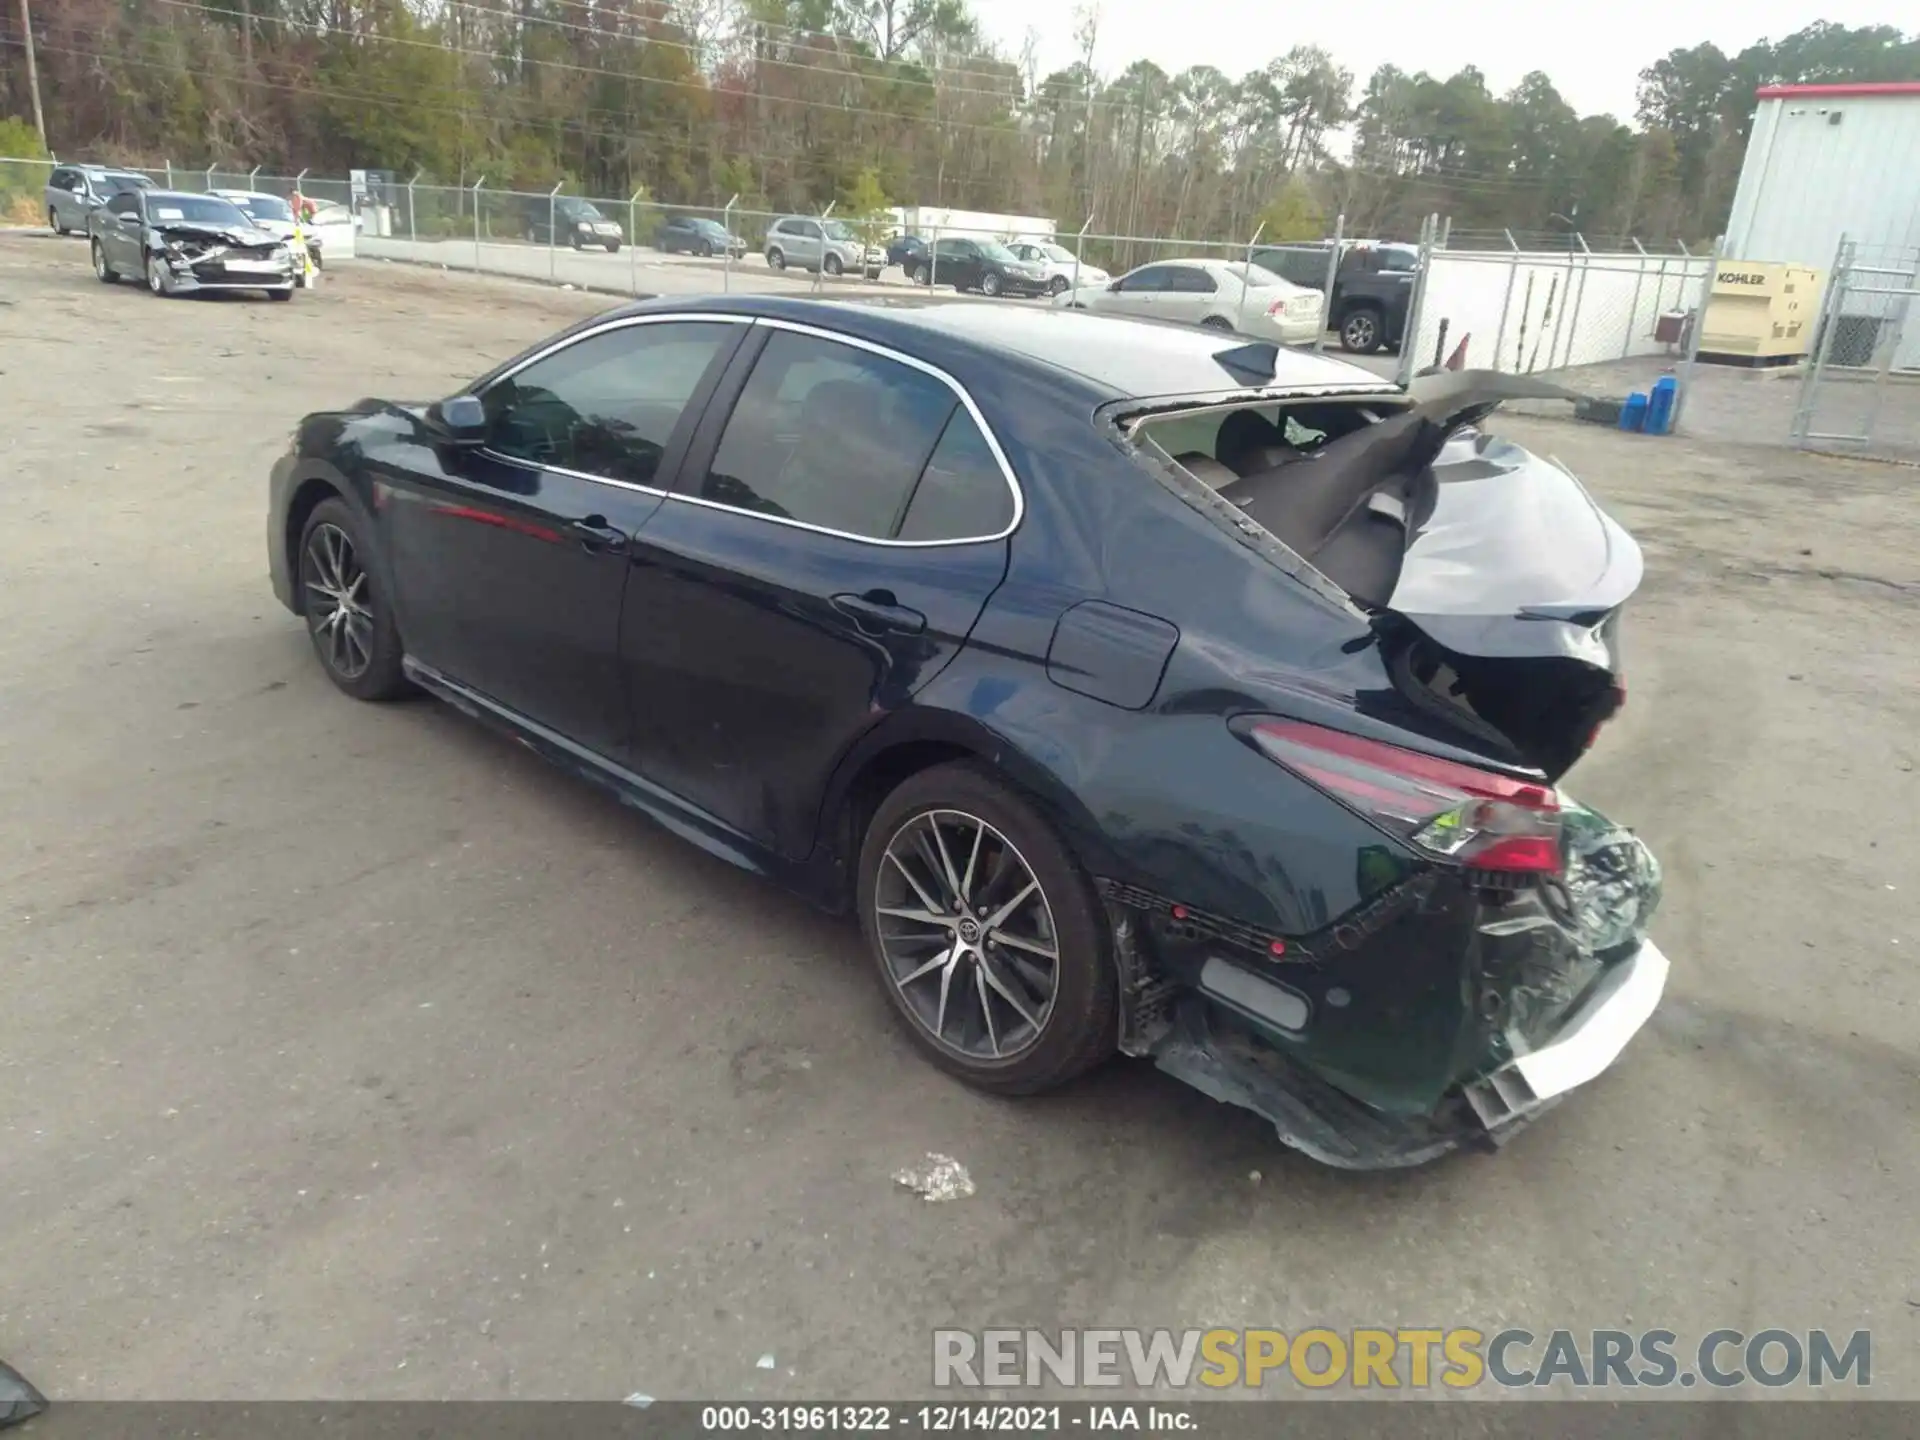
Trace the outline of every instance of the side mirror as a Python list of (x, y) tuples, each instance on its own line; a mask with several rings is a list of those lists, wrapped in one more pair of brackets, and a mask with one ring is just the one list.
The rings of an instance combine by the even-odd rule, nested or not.
[(1122, 281), (1117, 279), (1108, 284), (1106, 288), (1109, 293), (1119, 293), (1122, 289)]
[(463, 448), (473, 448), (482, 445), (487, 437), (487, 417), (482, 402), (475, 396), (461, 395), (436, 403), (427, 412), (428, 423), (446, 443)]

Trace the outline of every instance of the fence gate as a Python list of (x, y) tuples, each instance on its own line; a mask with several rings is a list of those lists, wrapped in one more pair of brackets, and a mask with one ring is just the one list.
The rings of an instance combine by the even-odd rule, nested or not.
[(1842, 238), (1823, 299), (1814, 356), (1804, 373), (1793, 425), (1793, 441), (1802, 448), (1920, 465), (1920, 247), (1870, 246)]

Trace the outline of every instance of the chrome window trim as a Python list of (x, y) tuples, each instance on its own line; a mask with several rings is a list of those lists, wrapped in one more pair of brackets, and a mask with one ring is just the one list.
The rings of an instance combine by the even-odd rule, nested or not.
[[(578, 343), (616, 330), (663, 323), (686, 322), (751, 325), (754, 317), (720, 313), (694, 312), (673, 312), (616, 318), (567, 336), (531, 354), (494, 378), (483, 390), (475, 392), (476, 398), (531, 366)], [(671, 493), (660, 488), (508, 455), (483, 445), (479, 452), (503, 463), (534, 467), (566, 477), (663, 498)]]
[(773, 516), (701, 497), (503, 454), (483, 445), (480, 452), (504, 463), (536, 467), (566, 477), (743, 516), (769, 523), (875, 546), (905, 549), (923, 549), (989, 543), (1009, 538), (1019, 527), (1025, 515), (1025, 495), (999, 440), (972, 396), (955, 378), (935, 365), (878, 343), (822, 327), (775, 318), (711, 312), (664, 312), (656, 314), (622, 317), (579, 331), (536, 351), (495, 377), (485, 389), (499, 385), (536, 363), (581, 342), (615, 330), (639, 326), (679, 322), (735, 324), (783, 330), (863, 350), (927, 374), (945, 385), (963, 406), (986, 441), (1013, 499), (1013, 514), (1007, 525), (994, 534), (934, 540), (904, 540), (855, 534), (784, 517)]
[(939, 367), (876, 342), (805, 323), (767, 317), (752, 317), (752, 323), (769, 329), (786, 331), (863, 350), (922, 372), (943, 383), (966, 410), (987, 443), (1013, 498), (1013, 513), (1007, 525), (993, 534), (934, 540), (910, 540), (854, 534), (785, 517), (773, 516), (678, 491), (670, 494), (669, 500), (745, 516), (756, 520), (875, 546), (903, 549), (924, 549), (990, 543), (1009, 538), (1019, 527), (1026, 511), (1023, 491), (993, 429), (966, 388)]

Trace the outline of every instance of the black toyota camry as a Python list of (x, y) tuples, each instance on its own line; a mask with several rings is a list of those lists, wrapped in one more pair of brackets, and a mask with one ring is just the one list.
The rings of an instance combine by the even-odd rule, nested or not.
[(1622, 701), (1618, 615), (1642, 575), (1639, 548), (1570, 474), (1480, 427), (1499, 399), (1531, 383), (1474, 373), (1421, 378), (1405, 393), (1345, 363), (1200, 329), (994, 306), (712, 297), (644, 302), (582, 322), (431, 405), (372, 400), (305, 419), (272, 476), (268, 542), (273, 583), (339, 689), (370, 701), (421, 688), (492, 724), (708, 850), (858, 917), (874, 973), (904, 1026), (931, 1060), (978, 1086), (1015, 1094), (1048, 1089), (1123, 1051), (1272, 1121), (1285, 1141), (1343, 1167), (1396, 1166), (1503, 1138), (1612, 1062), (1660, 1000), (1668, 963), (1644, 933), (1659, 895), (1658, 864), (1635, 836), (1575, 802), (1558, 784)]

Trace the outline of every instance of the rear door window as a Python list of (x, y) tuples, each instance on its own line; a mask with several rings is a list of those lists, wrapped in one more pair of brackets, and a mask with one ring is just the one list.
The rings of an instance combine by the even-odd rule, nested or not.
[(481, 396), (489, 420), (488, 449), (508, 458), (634, 485), (654, 486), (662, 459), (691, 398), (708, 369), (738, 332), (737, 326), (717, 322), (677, 321), (657, 324), (626, 326), (588, 336), (536, 361), (490, 387)]
[(1214, 294), (1218, 288), (1214, 277), (1203, 270), (1192, 266), (1168, 266), (1168, 282), (1166, 288), (1173, 292), (1191, 294)]
[[(870, 540), (898, 536), (917, 487), (959, 404), (955, 392), (938, 378), (886, 356), (814, 336), (775, 330), (743, 388), (698, 493), (704, 501)], [(964, 435), (959, 435), (950, 453), (957, 478), (932, 490), (915, 529), (940, 528), (959, 496), (970, 491)]]
[(1127, 275), (1118, 283), (1121, 293), (1160, 293), (1171, 289), (1171, 272), (1174, 267), (1162, 265), (1149, 265)]

